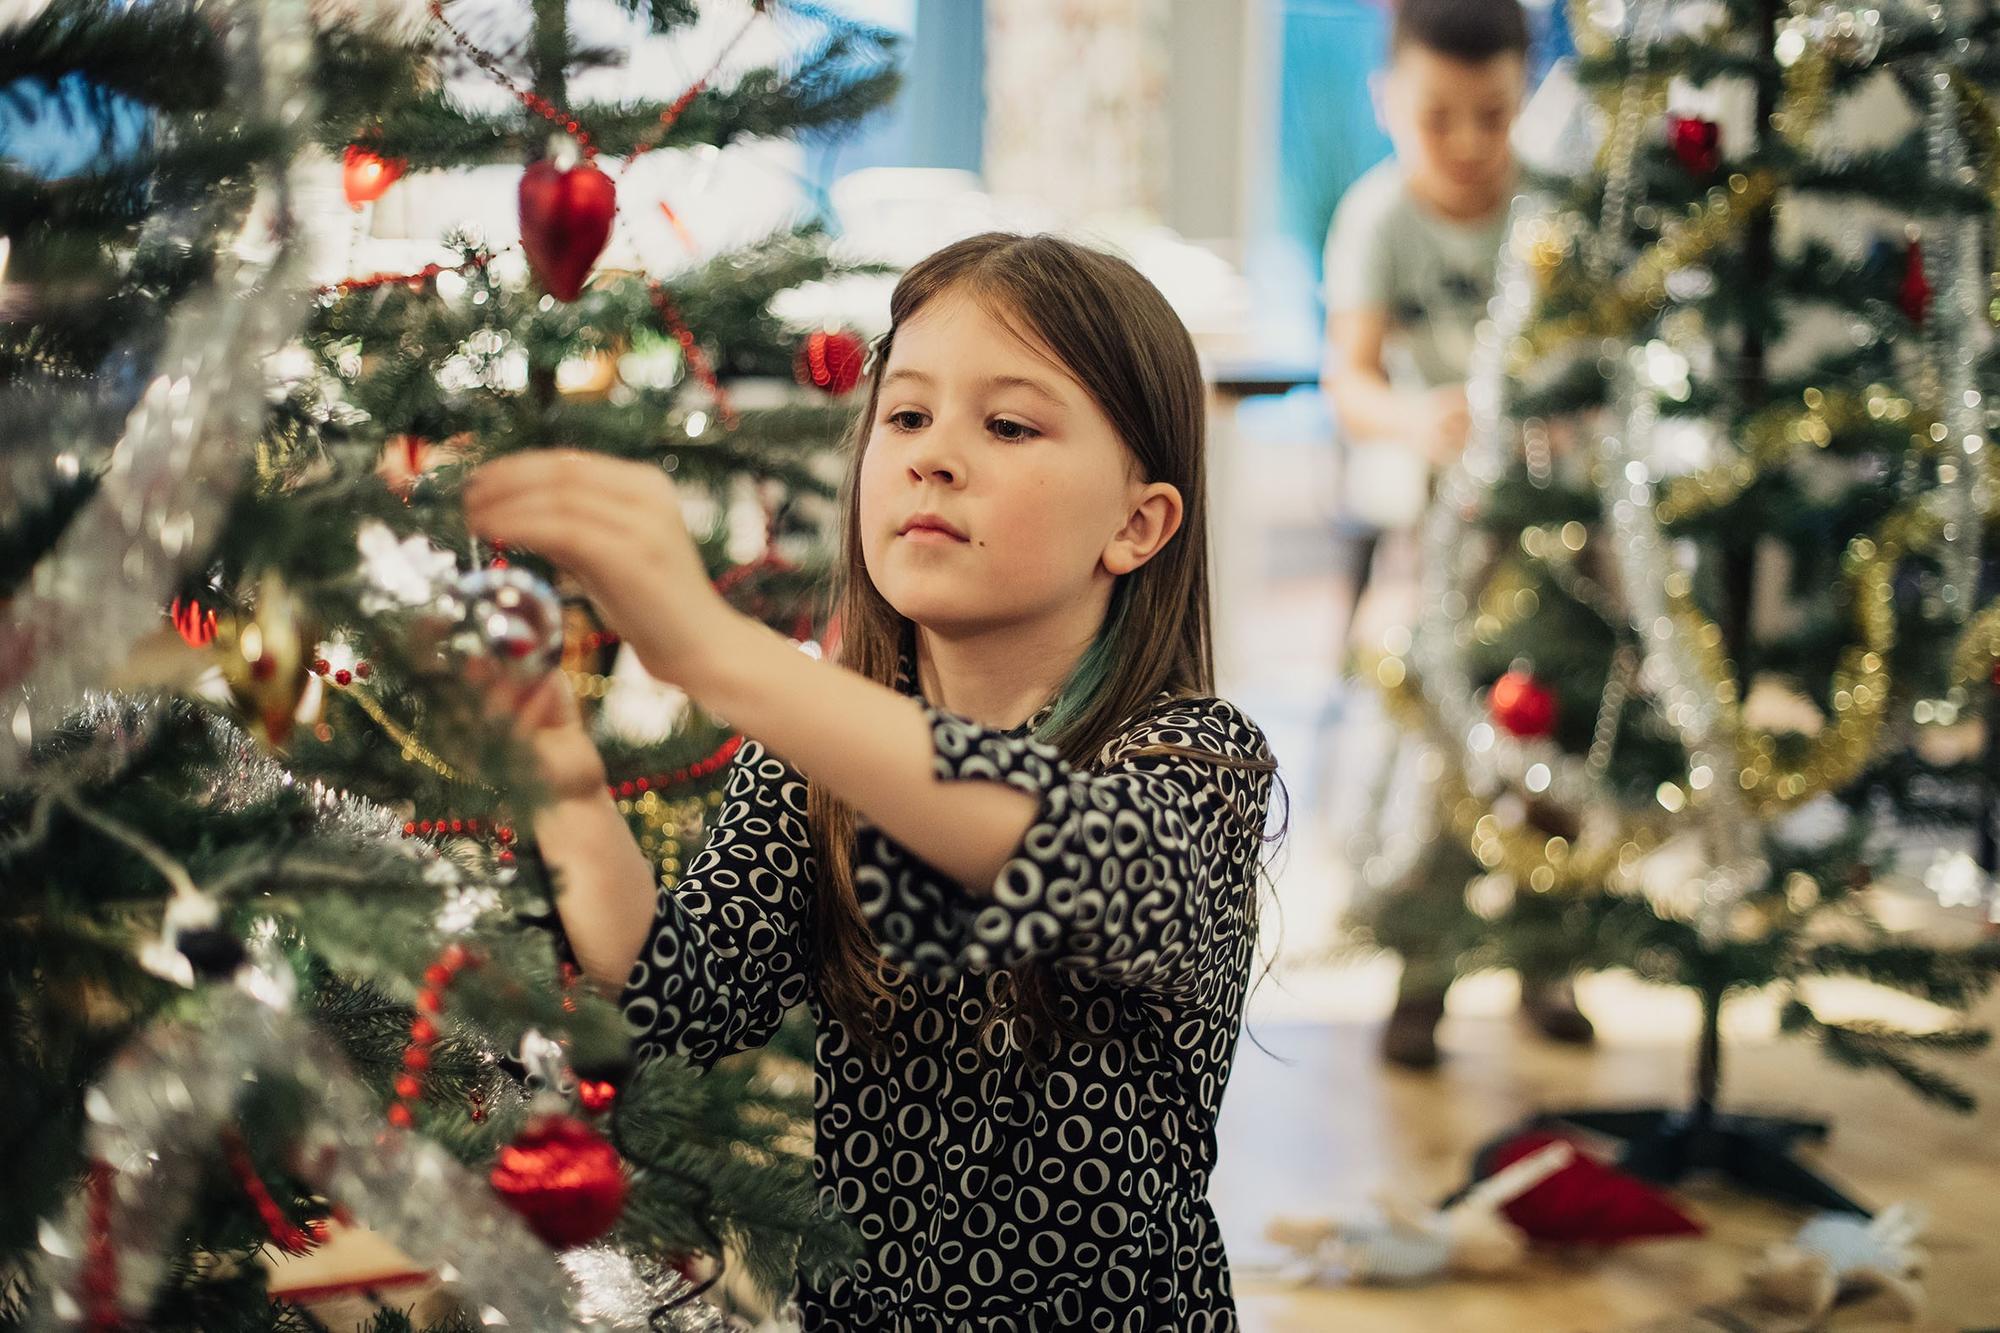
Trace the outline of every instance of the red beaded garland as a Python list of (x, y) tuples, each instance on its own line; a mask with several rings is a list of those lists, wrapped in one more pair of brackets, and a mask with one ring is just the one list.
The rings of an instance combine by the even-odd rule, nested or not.
[[(461, 944), (453, 943), (446, 946), (423, 974), (425, 986), (417, 995), (415, 1004), (418, 1014), (409, 1027), (411, 1043), (402, 1056), (403, 1073), (397, 1076), (393, 1085), (397, 1100), (389, 1109), (388, 1116), (392, 1124), (406, 1129), (414, 1123), (414, 1106), (424, 1091), (420, 1076), (431, 1067), (430, 1049), (440, 1034), (432, 1017), (442, 1012), (444, 993), (462, 971), (476, 964), (476, 958)], [(420, 821), (417, 826), (421, 830), (427, 829), (432, 821)]]

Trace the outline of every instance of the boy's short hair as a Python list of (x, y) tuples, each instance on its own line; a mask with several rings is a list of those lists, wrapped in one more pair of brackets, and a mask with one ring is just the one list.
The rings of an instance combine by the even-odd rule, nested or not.
[(1468, 63), (1482, 63), (1500, 55), (1527, 55), (1530, 39), (1527, 15), (1519, 0), (1397, 0), (1391, 38), (1391, 56), (1413, 45)]

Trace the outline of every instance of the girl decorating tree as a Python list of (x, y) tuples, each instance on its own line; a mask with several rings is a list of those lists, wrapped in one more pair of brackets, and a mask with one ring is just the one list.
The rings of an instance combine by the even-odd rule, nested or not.
[(518, 707), (550, 795), (533, 822), (576, 961), (597, 984), (619, 989), (645, 1058), (674, 1052), (704, 1065), (767, 1040), (791, 1005), (808, 1003), (816, 1021), (816, 1171), (824, 1198), (855, 1225), (866, 1251), (851, 1272), (798, 1291), (807, 1330), (1235, 1330), (1225, 1250), (1207, 1199), (1219, 1102), (1230, 1072), (1252, 965), (1257, 881), (1274, 764), (1255, 724), (1212, 692), (1201, 378), (1190, 338), (1159, 292), (1126, 263), (1057, 238), (984, 235), (951, 246), (912, 268), (894, 292), (845, 486), (839, 665), (814, 660), (721, 601), (706, 577), (666, 474), (642, 465), (567, 453), (521, 454), (481, 467), (466, 492), (470, 523), (486, 538), (539, 551), (573, 575), (646, 667), (746, 733), (707, 844), (674, 892), (656, 892), (654, 875), (605, 791), (605, 772), (559, 676), (542, 683)]

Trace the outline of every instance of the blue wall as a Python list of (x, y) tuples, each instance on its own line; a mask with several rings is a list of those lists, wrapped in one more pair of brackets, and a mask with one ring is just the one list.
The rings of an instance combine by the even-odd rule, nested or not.
[(884, 15), (884, 0), (842, 5), (847, 11), (903, 31), (902, 88), (898, 98), (849, 139), (813, 151), (807, 167), (814, 186), (822, 191), (848, 172), (875, 166), (946, 167), (980, 171), (983, 155), (985, 42), (984, 0), (904, 0), (902, 13)]

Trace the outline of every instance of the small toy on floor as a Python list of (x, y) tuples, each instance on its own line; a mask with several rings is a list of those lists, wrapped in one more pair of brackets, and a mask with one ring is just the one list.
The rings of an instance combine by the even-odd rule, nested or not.
[(1826, 1212), (1808, 1221), (1791, 1240), (1772, 1244), (1750, 1273), (1743, 1293), (1733, 1300), (1646, 1322), (1626, 1333), (1812, 1333), (1827, 1328), (1836, 1309), (1877, 1297), (1883, 1298), (1871, 1311), (1871, 1326), (1879, 1327), (1884, 1319), (1913, 1326), (1922, 1318), (1923, 1293), (1919, 1280), (1924, 1258), (1914, 1244), (1924, 1224), (1920, 1210), (1897, 1204), (1868, 1219), (1841, 1212)]
[(1535, 1130), (1494, 1146), (1485, 1159), (1489, 1172), (1440, 1210), (1400, 1199), (1383, 1200), (1379, 1215), (1360, 1219), (1278, 1217), (1267, 1227), (1266, 1237), (1292, 1253), (1291, 1272), (1300, 1280), (1395, 1284), (1423, 1282), (1446, 1275), (1493, 1275), (1520, 1267), (1531, 1243), (1607, 1246), (1639, 1240), (1701, 1234), (1702, 1227), (1651, 1185), (1596, 1160), (1566, 1137)]
[(1569, 1165), (1576, 1153), (1570, 1143), (1558, 1141), (1494, 1174), (1446, 1209), (1434, 1210), (1406, 1199), (1384, 1198), (1378, 1216), (1346, 1219), (1331, 1217), (1277, 1217), (1266, 1228), (1267, 1239), (1291, 1252), (1290, 1274), (1298, 1281), (1342, 1281), (1396, 1285), (1423, 1282), (1447, 1274), (1492, 1275), (1518, 1268), (1527, 1254), (1528, 1236), (1502, 1214), (1501, 1208)]

